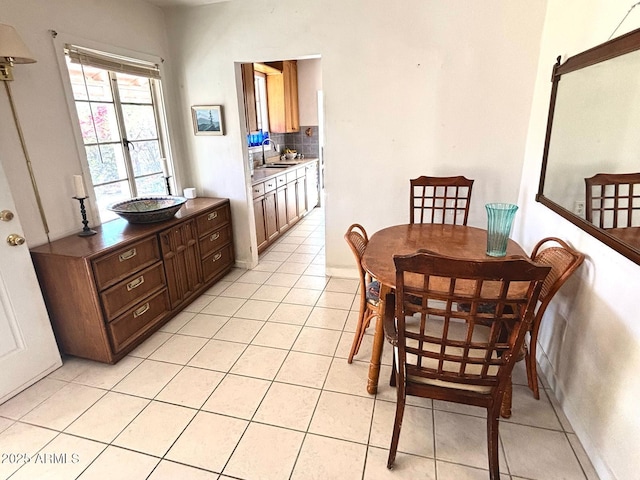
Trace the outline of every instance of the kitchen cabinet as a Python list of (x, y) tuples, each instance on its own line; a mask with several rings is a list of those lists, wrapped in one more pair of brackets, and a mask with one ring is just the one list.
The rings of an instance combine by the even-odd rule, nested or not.
[[(308, 187), (314, 184), (317, 191), (317, 173), (313, 177), (313, 171), (317, 172), (318, 160), (311, 160), (302, 164), (289, 167), (271, 175), (262, 178), (253, 182), (254, 214), (258, 253), (262, 252), (280, 235), (297, 222), (309, 211), (317, 205), (317, 201), (310, 208)], [(307, 171), (311, 177), (310, 181), (306, 179)], [(271, 196), (268, 192), (272, 192), (276, 195)], [(264, 172), (269, 170), (258, 170)]]
[(89, 237), (69, 236), (31, 249), (32, 258), (58, 344), (63, 353), (108, 363), (117, 362), (228, 272), (234, 262), (230, 208), (228, 199), (199, 198), (188, 200), (172, 220), (153, 224), (130, 224), (120, 218), (95, 228), (97, 234)]
[(298, 96), (297, 63), (295, 60), (279, 61), (265, 64), (276, 69), (280, 73), (275, 73), (267, 74), (266, 78), (267, 96), (270, 131), (274, 133), (290, 133), (300, 131)]

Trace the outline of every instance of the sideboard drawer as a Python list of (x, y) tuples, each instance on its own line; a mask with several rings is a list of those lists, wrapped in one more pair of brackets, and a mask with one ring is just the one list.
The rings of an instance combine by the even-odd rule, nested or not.
[(111, 321), (145, 297), (156, 290), (163, 288), (166, 284), (163, 263), (159, 262), (131, 276), (101, 293), (101, 298), (104, 311), (107, 321)]
[(128, 246), (118, 250), (111, 254), (100, 258), (93, 262), (93, 268), (95, 280), (99, 290), (103, 290), (112, 285), (135, 273), (141, 269), (154, 263), (161, 259), (157, 240), (156, 236), (152, 236), (138, 242), (130, 244)]
[(257, 198), (265, 194), (264, 186), (264, 182), (259, 184), (253, 185), (252, 190), (253, 194), (253, 198)]
[(224, 224), (230, 222), (230, 212), (229, 205), (225, 204), (217, 208), (210, 212), (201, 215), (197, 217), (196, 221), (198, 236), (202, 236), (217, 229)]
[(227, 225), (203, 237), (199, 240), (200, 248), (200, 254), (202, 258), (206, 257), (211, 252), (220, 249), (224, 245), (230, 242), (232, 235), (231, 226)]
[(202, 260), (202, 266), (204, 281), (207, 282), (231, 265), (232, 265), (234, 261), (232, 244), (228, 244)]
[(170, 309), (169, 297), (166, 289), (164, 289), (143, 301), (115, 320), (107, 324), (109, 334), (113, 348), (116, 353), (125, 348), (157, 323), (165, 318)]

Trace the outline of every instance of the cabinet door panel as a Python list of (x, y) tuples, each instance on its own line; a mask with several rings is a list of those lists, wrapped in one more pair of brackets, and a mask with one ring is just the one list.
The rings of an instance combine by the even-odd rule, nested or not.
[(265, 195), (264, 200), (265, 225), (266, 229), (267, 240), (271, 240), (277, 236), (278, 232), (276, 202), (276, 192), (275, 190)]
[(264, 197), (254, 200), (254, 214), (256, 233), (258, 252), (266, 244), (268, 240), (266, 232), (266, 228), (264, 206)]
[(297, 200), (298, 214), (301, 218), (307, 211), (306, 206), (307, 202), (306, 187), (305, 178), (299, 178), (296, 183), (296, 194)]
[(203, 283), (196, 235), (195, 222), (192, 220), (160, 233), (162, 250), (168, 287), (172, 308), (174, 308), (193, 294)]
[(287, 216), (289, 223), (295, 222), (298, 218), (297, 204), (296, 189), (296, 181), (287, 184)]
[(287, 212), (287, 205), (286, 201), (287, 195), (287, 186), (277, 189), (277, 196), (276, 200), (277, 206), (277, 220), (278, 224), (279, 232), (282, 232), (288, 228), (289, 222)]

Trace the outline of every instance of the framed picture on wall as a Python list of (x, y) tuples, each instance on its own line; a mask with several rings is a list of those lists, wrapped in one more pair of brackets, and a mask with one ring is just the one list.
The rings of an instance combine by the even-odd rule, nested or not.
[(218, 105), (214, 106), (191, 106), (194, 131), (195, 135), (224, 135), (222, 112), (222, 106)]

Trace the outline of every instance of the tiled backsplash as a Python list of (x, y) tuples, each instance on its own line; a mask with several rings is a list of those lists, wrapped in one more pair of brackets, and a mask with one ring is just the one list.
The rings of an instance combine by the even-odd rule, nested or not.
[(318, 126), (300, 126), (300, 131), (295, 133), (289, 133), (285, 134), (277, 133), (270, 133), (270, 138), (280, 146), (280, 151), (282, 152), (287, 148), (295, 150), (299, 153), (309, 157), (319, 157), (319, 149)]

